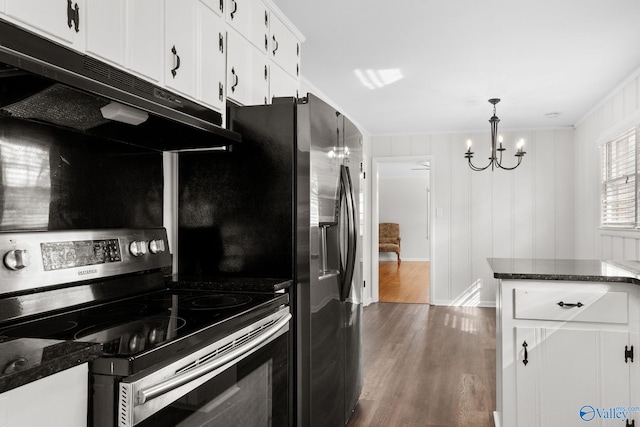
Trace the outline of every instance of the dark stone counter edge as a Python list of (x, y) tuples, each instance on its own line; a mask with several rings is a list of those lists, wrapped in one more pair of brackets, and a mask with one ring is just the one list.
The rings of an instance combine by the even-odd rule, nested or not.
[(255, 280), (251, 279), (245, 280), (230, 280), (226, 281), (222, 280), (196, 279), (181, 279), (177, 280), (173, 279), (168, 282), (169, 287), (179, 289), (202, 289), (215, 291), (238, 292), (276, 292), (290, 288), (293, 284), (293, 280)]
[(538, 274), (499, 273), (494, 273), (494, 278), (508, 280), (530, 280), (553, 281), (578, 281), (599, 282), (603, 282), (626, 283), (640, 285), (640, 279), (632, 277), (616, 276), (577, 275)]
[[(65, 353), (60, 355), (54, 359), (43, 362), (34, 367), (8, 374), (0, 375), (0, 393), (8, 391), (41, 379), (65, 370), (96, 359), (103, 355), (102, 345), (98, 343), (90, 343), (70, 341), (68, 343), (72, 348)], [(89, 381), (88, 375), (86, 380)]]

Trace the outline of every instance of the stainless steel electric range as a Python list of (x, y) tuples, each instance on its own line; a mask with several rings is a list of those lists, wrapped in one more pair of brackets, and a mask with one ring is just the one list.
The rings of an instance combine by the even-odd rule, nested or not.
[(0, 336), (48, 338), (102, 343), (103, 355), (90, 364), (90, 424), (97, 426), (132, 426), (225, 425), (241, 426), (289, 425), (289, 322), (291, 318), (288, 293), (221, 291), (211, 282), (167, 285), (171, 261), (165, 229), (152, 229), (119, 229), (0, 233), (0, 254), (3, 258), (0, 270)]

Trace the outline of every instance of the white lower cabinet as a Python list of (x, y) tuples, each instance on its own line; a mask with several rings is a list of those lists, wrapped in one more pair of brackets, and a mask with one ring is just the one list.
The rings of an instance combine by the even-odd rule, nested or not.
[[(589, 283), (502, 281), (498, 297), (497, 384), (497, 420), (502, 427), (580, 426), (584, 425), (609, 426), (640, 424), (640, 396), (637, 391), (640, 380), (638, 353), (640, 349), (637, 285)], [(609, 302), (609, 311), (601, 302)], [(525, 301), (528, 307), (517, 307)], [(569, 294), (578, 299), (566, 299)]]
[(35, 426), (60, 427), (87, 427), (88, 389), (88, 364), (85, 363), (0, 394), (0, 427)]

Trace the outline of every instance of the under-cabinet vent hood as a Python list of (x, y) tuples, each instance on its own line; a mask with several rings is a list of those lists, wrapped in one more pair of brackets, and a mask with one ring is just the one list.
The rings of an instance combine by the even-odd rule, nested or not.
[(223, 117), (217, 112), (96, 59), (79, 53), (47, 40), (4, 21), (0, 20), (0, 114), (17, 118), (48, 123), (77, 130), (86, 133), (165, 151), (229, 146), (241, 140), (241, 135), (221, 127)]

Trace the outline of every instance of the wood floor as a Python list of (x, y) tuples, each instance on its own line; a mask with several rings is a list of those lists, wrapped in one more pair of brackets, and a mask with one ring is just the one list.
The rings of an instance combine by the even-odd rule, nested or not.
[(429, 262), (407, 261), (403, 261), (400, 265), (395, 261), (383, 261), (379, 263), (379, 301), (384, 302), (415, 303), (429, 303)]
[(358, 405), (349, 422), (348, 427), (384, 427), (407, 426), (436, 427), (493, 427), (492, 413), (495, 409), (495, 309), (474, 307), (445, 307), (416, 304), (377, 303), (364, 308), (363, 332), (364, 360), (364, 386)]

